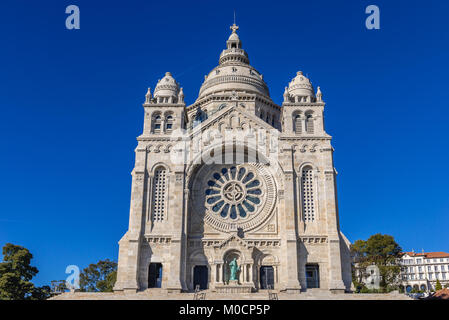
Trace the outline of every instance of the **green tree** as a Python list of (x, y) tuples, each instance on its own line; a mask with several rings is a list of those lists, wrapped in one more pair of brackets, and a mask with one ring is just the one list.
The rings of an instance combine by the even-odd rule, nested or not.
[(35, 287), (31, 280), (38, 272), (38, 269), (30, 264), (33, 257), (29, 250), (24, 247), (8, 243), (3, 248), (2, 252), (3, 256), (3, 262), (0, 263), (0, 300), (23, 300), (28, 299), (32, 300), (45, 299), (50, 296), (50, 289), (48, 286), (40, 287)]
[(86, 292), (112, 292), (116, 279), (117, 271), (117, 263), (108, 259), (99, 261), (97, 264), (91, 264), (80, 273), (80, 290)]
[(396, 242), (393, 236), (377, 234), (371, 236), (368, 240), (358, 240), (354, 242), (351, 247), (351, 253), (359, 271), (355, 273), (355, 267), (352, 274), (356, 273), (358, 276), (356, 280), (360, 283), (361, 282), (364, 271), (368, 265), (374, 264), (378, 266), (381, 278), (380, 285), (383, 291), (395, 286), (400, 272), (400, 267), (398, 262), (402, 249)]
[(442, 286), (439, 280), (440, 279), (437, 279), (435, 287), (435, 291), (442, 290)]

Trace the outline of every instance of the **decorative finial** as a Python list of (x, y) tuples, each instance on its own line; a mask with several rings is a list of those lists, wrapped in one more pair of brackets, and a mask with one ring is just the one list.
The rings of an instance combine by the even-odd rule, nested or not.
[(317, 99), (318, 102), (322, 102), (322, 93), (320, 89), (320, 86), (318, 86), (316, 95)]
[(289, 100), (288, 87), (285, 87), (284, 94), (283, 93), (284, 101), (284, 102), (288, 102)]
[(181, 87), (179, 92), (178, 95), (178, 103), (184, 103), (184, 97), (183, 88)]
[(151, 102), (152, 97), (151, 93), (151, 89), (149, 87), (148, 90), (145, 96), (145, 104), (150, 104)]
[(232, 33), (236, 33), (236, 31), (240, 28), (234, 23), (230, 28), (232, 31)]

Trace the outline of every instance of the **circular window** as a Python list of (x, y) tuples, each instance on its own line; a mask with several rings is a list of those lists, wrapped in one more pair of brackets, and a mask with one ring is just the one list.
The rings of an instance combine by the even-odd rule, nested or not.
[(237, 165), (204, 165), (197, 171), (194, 178), (191, 210), (195, 214), (207, 224), (217, 230), (225, 232), (239, 228), (246, 232), (260, 227), (271, 215), (275, 211), (276, 195), (277, 195), (276, 182), (270, 170), (269, 165), (257, 163), (246, 163)]
[(208, 187), (205, 192), (206, 198), (206, 204), (209, 205), (211, 210), (223, 218), (228, 218), (235, 220), (239, 218), (245, 218), (250, 214), (256, 211), (257, 206), (262, 202), (259, 196), (262, 195), (261, 185), (260, 181), (253, 172), (243, 167), (233, 166), (229, 168), (223, 168), (219, 171), (213, 173), (211, 178), (207, 183)]

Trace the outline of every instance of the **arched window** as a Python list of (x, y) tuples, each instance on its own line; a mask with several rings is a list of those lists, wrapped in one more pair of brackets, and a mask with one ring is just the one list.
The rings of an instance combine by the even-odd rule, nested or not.
[(153, 115), (152, 122), (152, 132), (155, 133), (160, 133), (161, 131), (161, 124), (162, 122), (160, 113), (157, 113)]
[(311, 167), (305, 167), (302, 172), (301, 182), (302, 204), (303, 217), (305, 221), (315, 221), (315, 199), (313, 177), (313, 171)]
[(152, 221), (154, 222), (163, 221), (165, 217), (166, 209), (166, 196), (167, 174), (167, 170), (163, 167), (158, 167), (155, 171), (153, 179), (152, 194)]
[(294, 115), (293, 126), (293, 131), (298, 134), (300, 134), (302, 131), (301, 118), (299, 114), (295, 114), (297, 115)]
[(166, 114), (165, 121), (165, 132), (171, 132), (173, 129), (173, 118), (172, 114), (168, 114), (167, 116)]
[(307, 114), (306, 116), (306, 120), (305, 124), (306, 128), (306, 132), (312, 134), (314, 133), (313, 116), (311, 114)]

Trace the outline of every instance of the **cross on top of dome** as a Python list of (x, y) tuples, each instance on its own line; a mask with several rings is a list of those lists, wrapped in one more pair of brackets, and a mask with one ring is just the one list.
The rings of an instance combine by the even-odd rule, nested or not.
[(234, 23), (230, 28), (232, 31), (232, 33), (236, 33), (236, 31), (240, 28)]

